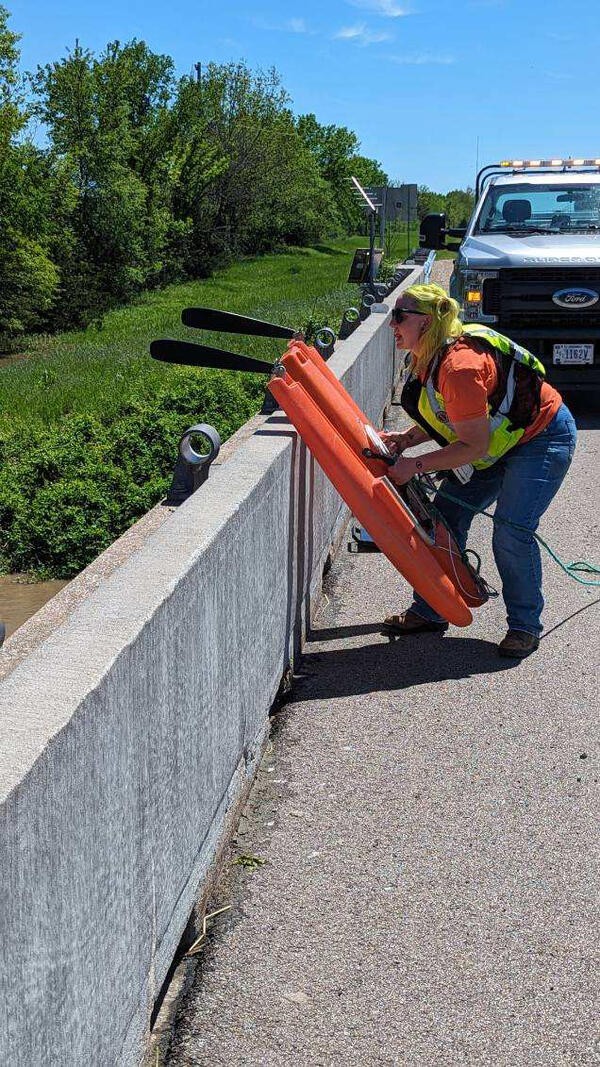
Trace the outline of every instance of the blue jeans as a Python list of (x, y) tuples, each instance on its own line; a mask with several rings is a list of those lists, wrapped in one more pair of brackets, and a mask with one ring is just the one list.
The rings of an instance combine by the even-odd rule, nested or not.
[[(524, 444), (516, 447), (489, 468), (476, 470), (468, 484), (443, 482), (440, 488), (478, 509), (486, 509), (496, 500), (495, 516), (523, 526), (528, 530), (517, 530), (500, 522), (494, 523), (493, 542), (494, 557), (500, 575), (509, 628), (537, 635), (542, 632), (541, 615), (544, 604), (542, 593), (542, 571), (539, 547), (532, 534), (559, 488), (569, 468), (575, 449), (577, 433), (574, 419), (564, 403), (546, 429)], [(445, 499), (438, 493), (434, 502), (453, 530), (460, 548), (464, 550), (474, 514), (456, 503)], [(415, 591), (412, 610), (425, 619), (432, 621), (444, 621)]]

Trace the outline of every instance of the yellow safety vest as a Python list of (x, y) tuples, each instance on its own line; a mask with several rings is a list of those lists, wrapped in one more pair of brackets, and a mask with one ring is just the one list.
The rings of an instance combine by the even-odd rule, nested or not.
[[(496, 392), (488, 402), (488, 411), (490, 422), (490, 441), (487, 455), (471, 464), (478, 469), (489, 467), (519, 443), (527, 427), (532, 423), (539, 412), (539, 389), (545, 376), (545, 368), (535, 355), (520, 346), (507, 337), (483, 325), (475, 324), (465, 327), (460, 337), (448, 339), (442, 350), (431, 363), (426, 382), (420, 384), (417, 411), (412, 411), (404, 405), (405, 396), (403, 392), (402, 404), (415, 419), (428, 430), (432, 430), (434, 439), (442, 438), (443, 443), (453, 443), (458, 439), (447, 416), (443, 396), (436, 388), (437, 374), (441, 362), (451, 345), (463, 337), (471, 337), (495, 358), (500, 382), (505, 378), (504, 385), (500, 393)], [(533, 384), (533, 399), (530, 410), (520, 414), (519, 425), (515, 424), (517, 396), (517, 378), (524, 373), (531, 375)], [(407, 399), (411, 390), (405, 388)]]

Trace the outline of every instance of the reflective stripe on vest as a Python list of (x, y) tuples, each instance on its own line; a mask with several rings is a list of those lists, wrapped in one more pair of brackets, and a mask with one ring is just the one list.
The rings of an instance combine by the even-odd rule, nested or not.
[[(474, 325), (464, 328), (463, 335), (472, 336), (488, 343), (502, 355), (510, 355), (511, 363), (506, 384), (506, 388), (495, 413), (490, 416), (490, 440), (487, 455), (471, 463), (477, 469), (487, 468), (501, 458), (504, 454), (517, 445), (525, 432), (524, 428), (512, 429), (508, 416), (515, 396), (515, 370), (518, 362), (541, 376), (545, 377), (545, 368), (535, 356), (508, 338), (484, 326)], [(458, 438), (448, 419), (442, 394), (435, 389), (433, 384), (441, 359), (449, 346), (456, 338), (448, 339), (441, 354), (435, 357), (432, 362), (426, 383), (422, 386), (417, 407), (423, 419), (449, 443), (454, 443)], [(492, 410), (488, 402), (488, 414)]]
[(532, 353), (509, 338), (485, 326), (478, 324), (464, 326), (462, 336), (470, 336), (486, 341), (502, 354), (510, 356), (515, 362), (520, 363), (545, 379), (546, 372), (543, 363)]

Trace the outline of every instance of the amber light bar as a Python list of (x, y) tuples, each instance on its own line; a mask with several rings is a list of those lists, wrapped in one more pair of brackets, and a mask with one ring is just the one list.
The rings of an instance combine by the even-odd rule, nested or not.
[(523, 168), (548, 167), (561, 166), (600, 166), (600, 158), (595, 159), (558, 159), (536, 160), (508, 160), (502, 161), (499, 165), (500, 167)]

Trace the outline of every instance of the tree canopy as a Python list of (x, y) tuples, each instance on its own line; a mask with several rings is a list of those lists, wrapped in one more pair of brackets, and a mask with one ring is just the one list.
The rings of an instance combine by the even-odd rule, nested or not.
[[(90, 323), (110, 307), (131, 300), (139, 291), (175, 280), (202, 276), (231, 257), (268, 251), (284, 245), (305, 245), (359, 230), (364, 218), (353, 196), (350, 178), (353, 173), (363, 185), (386, 185), (388, 178), (379, 163), (360, 154), (359, 137), (345, 126), (322, 125), (313, 113), (296, 117), (276, 71), (253, 71), (244, 63), (207, 64), (200, 75), (177, 78), (171, 57), (153, 52), (144, 41), (110, 42), (98, 56), (77, 43), (61, 57), (22, 79), (19, 74), (19, 37), (9, 29), (7, 9), (0, 8), (0, 340), (35, 329), (52, 330)], [(424, 189), (419, 204), (444, 203), (453, 220), (464, 212), (468, 193), (454, 191), (445, 198)], [(43, 148), (28, 135), (30, 119), (42, 125), (46, 138)]]

